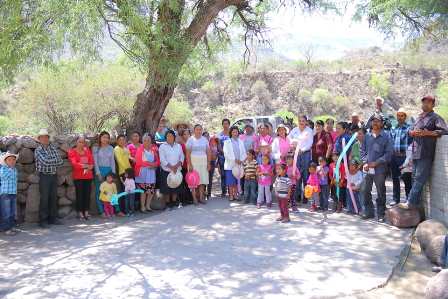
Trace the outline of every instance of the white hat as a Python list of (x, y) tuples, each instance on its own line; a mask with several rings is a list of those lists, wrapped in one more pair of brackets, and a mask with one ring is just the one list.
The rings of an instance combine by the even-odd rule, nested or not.
[(351, 115), (351, 117), (357, 117), (360, 115), (356, 112), (353, 112)]
[(237, 179), (241, 179), (244, 175), (244, 169), (242, 165), (235, 165), (232, 169), (232, 175)]
[(397, 114), (399, 113), (403, 113), (407, 115), (407, 114), (406, 110), (402, 107), (398, 109)]
[(42, 136), (50, 136), (50, 135), (47, 129), (43, 128), (42, 130), (41, 128), (37, 136), (38, 138)]
[(19, 155), (17, 154), (15, 154), (8, 152), (4, 153), (3, 152), (0, 156), (0, 163), (1, 165), (5, 165), (6, 164), (5, 161), (8, 157), (15, 157), (17, 160)]
[(286, 131), (286, 135), (290, 134), (289, 133), (289, 128), (283, 124), (279, 124), (277, 127), (276, 131), (277, 133), (280, 128), (284, 128)]
[(183, 178), (182, 173), (179, 171), (175, 172), (177, 173), (170, 172), (167, 177), (167, 184), (170, 188), (174, 189), (180, 186), (182, 182)]

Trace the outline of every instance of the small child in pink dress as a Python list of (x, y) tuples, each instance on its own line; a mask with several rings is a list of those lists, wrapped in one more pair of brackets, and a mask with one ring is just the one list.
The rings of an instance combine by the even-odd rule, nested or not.
[(262, 164), (258, 166), (257, 174), (258, 176), (258, 191), (257, 204), (257, 208), (260, 208), (264, 200), (266, 200), (266, 204), (269, 209), (272, 205), (272, 200), (271, 187), (273, 180), (273, 168), (270, 162), (270, 157), (267, 155), (262, 155)]
[(313, 162), (311, 162), (309, 168), (309, 176), (307, 181), (307, 185), (313, 186), (314, 190), (312, 197), (312, 204), (310, 208), (310, 211), (314, 211), (313, 212), (317, 210), (317, 202), (319, 201), (320, 189), (320, 182), (319, 177), (317, 173), (317, 164)]

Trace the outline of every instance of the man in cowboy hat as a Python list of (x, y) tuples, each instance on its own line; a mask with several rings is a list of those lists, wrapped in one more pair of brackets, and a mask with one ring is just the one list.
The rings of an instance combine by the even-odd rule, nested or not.
[(397, 123), (396, 127), (391, 130), (391, 136), (393, 144), (393, 152), (390, 165), (391, 172), (392, 176), (393, 186), (393, 197), (394, 201), (392, 205), (400, 203), (400, 186), (401, 168), (406, 158), (406, 151), (408, 147), (411, 143), (412, 139), (409, 135), (409, 126), (406, 121), (407, 117), (407, 114), (404, 108), (400, 108), (396, 114), (397, 119)]
[(57, 218), (58, 207), (57, 206), (57, 178), (56, 174), (57, 168), (63, 164), (63, 162), (57, 149), (50, 142), (50, 137), (47, 129), (41, 129), (37, 137), (37, 139), (40, 144), (35, 151), (36, 170), (39, 174), (39, 188), (40, 194), (39, 217), (39, 225), (44, 228), (49, 224), (59, 225), (62, 224)]
[(15, 167), (16, 161), (18, 155), (7, 152), (0, 156), (0, 231), (4, 231), (6, 235), (14, 235), (18, 232), (14, 229), (15, 223), (16, 210), (17, 188), (17, 171)]

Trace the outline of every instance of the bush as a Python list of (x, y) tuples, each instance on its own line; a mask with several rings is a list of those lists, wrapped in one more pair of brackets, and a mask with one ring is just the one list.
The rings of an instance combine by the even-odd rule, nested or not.
[(10, 130), (11, 122), (9, 118), (5, 116), (0, 116), (0, 136), (3, 136), (10, 132)]
[(322, 105), (329, 101), (331, 99), (331, 95), (329, 91), (327, 89), (319, 88), (318, 88), (313, 91), (311, 98), (311, 99), (313, 103), (318, 105)]
[(438, 102), (436, 108), (437, 113), (438, 113), (444, 118), (448, 120), (448, 82), (443, 81), (441, 82), (440, 82), (437, 88), (436, 93)]
[(292, 112), (288, 110), (284, 109), (282, 110), (280, 110), (275, 113), (275, 116), (277, 116), (281, 117), (286, 123), (287, 119), (287, 118), (292, 119), (294, 123), (298, 123), (298, 119), (295, 113)]
[(206, 93), (211, 93), (215, 91), (216, 87), (215, 83), (213, 82), (215, 81), (209, 80), (207, 81), (202, 85), (201, 90)]
[(299, 100), (308, 101), (311, 99), (312, 95), (312, 94), (309, 90), (305, 89), (301, 89), (303, 90), (300, 90), (298, 94), (298, 98)]
[(384, 97), (388, 97), (388, 96), (390, 92), (391, 84), (389, 80), (390, 75), (387, 73), (380, 74), (378, 73), (372, 73), (370, 79), (368, 83), (369, 87), (379, 96)]
[(346, 97), (344, 96), (338, 95), (334, 97), (334, 104), (338, 107), (345, 107), (349, 104), (350, 100)]
[(336, 123), (337, 121), (336, 117), (335, 117), (331, 115), (320, 115), (315, 117), (312, 120), (315, 122), (319, 120), (322, 120), (324, 123), (328, 118), (333, 119)]

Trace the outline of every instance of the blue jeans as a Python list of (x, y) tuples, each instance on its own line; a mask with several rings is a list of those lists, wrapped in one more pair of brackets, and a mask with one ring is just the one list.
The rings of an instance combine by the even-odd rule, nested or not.
[(126, 214), (129, 214), (134, 212), (135, 210), (135, 193), (131, 193), (127, 195), (125, 201), (125, 210)]
[(258, 184), (256, 180), (255, 179), (251, 179), (249, 180), (245, 180), (244, 189), (244, 197), (245, 203), (249, 203), (256, 204), (257, 202), (257, 190)]
[(330, 190), (330, 186), (328, 185), (320, 185), (321, 190), (320, 195), (320, 208), (325, 211), (329, 210), (328, 209), (328, 205)]
[(400, 203), (400, 182), (401, 172), (400, 167), (404, 162), (406, 158), (405, 156), (399, 156), (393, 155), (390, 164), (391, 173), (392, 177), (393, 185), (393, 198), (396, 203)]
[(421, 200), (421, 196), (423, 188), (425, 184), (428, 180), (430, 175), (433, 162), (432, 159), (427, 159), (423, 159), (413, 160), (413, 181), (411, 190), (409, 194), (409, 203), (412, 205), (417, 207), (420, 206)]
[(221, 182), (220, 182), (221, 184), (222, 196), (226, 196), (227, 192), (227, 188), (225, 178), (225, 172), (224, 168), (225, 158), (222, 156), (218, 156), (218, 163), (220, 172)]
[(0, 231), (5, 231), (9, 230), (14, 227), (15, 223), (16, 209), (16, 197), (18, 197), (14, 194), (0, 194)]
[(298, 156), (296, 163), (298, 169), (299, 169), (301, 176), (299, 180), (297, 182), (296, 188), (294, 196), (294, 199), (298, 201), (299, 200), (304, 199), (304, 197), (302, 191), (305, 186), (306, 186), (308, 177), (309, 165), (311, 161), (311, 151), (307, 151)]
[(209, 183), (207, 187), (207, 195), (210, 196), (211, 196), (213, 180), (214, 175), (216, 166), (216, 161), (210, 161), (209, 181)]
[[(346, 198), (347, 202), (348, 210), (350, 213), (355, 213), (355, 211), (349, 189), (347, 187), (346, 192)], [(358, 214), (361, 214), (362, 211), (361, 200), (360, 201), (361, 193), (358, 191), (353, 191), (353, 193), (356, 205), (358, 209)]]

